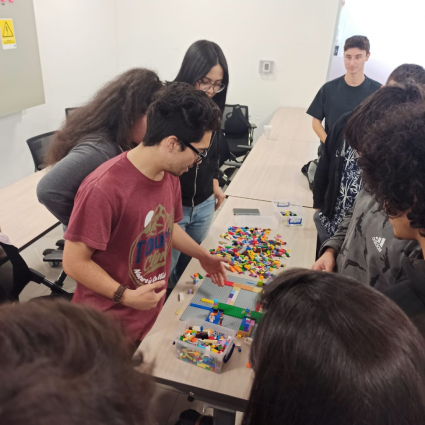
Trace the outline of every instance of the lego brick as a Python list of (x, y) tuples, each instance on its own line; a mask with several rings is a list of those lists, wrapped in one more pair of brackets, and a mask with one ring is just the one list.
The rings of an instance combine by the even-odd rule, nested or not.
[(213, 304), (215, 303), (213, 302), (215, 301), (211, 300), (205, 298), (202, 298), (201, 301), (206, 303)]
[(246, 285), (238, 283), (234, 283), (234, 285), (232, 286), (249, 291), (260, 293), (262, 289), (258, 287), (255, 287), (251, 285)]
[(206, 310), (212, 310), (211, 307), (209, 307), (193, 303), (191, 303), (190, 306), (193, 307)]
[(191, 318), (194, 319), (206, 320), (205, 319), (207, 312), (203, 309), (196, 308), (189, 305), (181, 316), (179, 320), (187, 320)]

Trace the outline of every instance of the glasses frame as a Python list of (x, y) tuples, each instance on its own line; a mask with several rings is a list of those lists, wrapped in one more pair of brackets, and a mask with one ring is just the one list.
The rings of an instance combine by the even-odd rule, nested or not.
[(196, 82), (200, 85), (203, 84), (207, 84), (209, 85), (208, 88), (204, 89), (200, 89), (201, 91), (206, 92), (207, 92), (212, 86), (213, 88), (214, 93), (219, 93), (223, 91), (226, 87), (227, 86), (223, 83), (220, 83), (220, 88), (217, 92), (215, 89), (216, 85), (210, 82), (206, 83), (201, 80), (203, 79), (200, 79)]
[(204, 160), (207, 156), (213, 140), (215, 135), (216, 134), (214, 134), (211, 139), (210, 145), (206, 151), (202, 153), (192, 146), (190, 143), (180, 139), (177, 139), (181, 142), (186, 146), (190, 148), (192, 151), (198, 155), (198, 157), (195, 162), (195, 164), (198, 164)]

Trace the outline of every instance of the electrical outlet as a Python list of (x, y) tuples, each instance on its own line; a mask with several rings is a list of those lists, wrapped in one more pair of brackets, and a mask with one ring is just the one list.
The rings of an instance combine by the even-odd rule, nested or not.
[(268, 61), (270, 60), (263, 61), (263, 59), (260, 63), (259, 72), (262, 74), (272, 74), (273, 72), (274, 65), (274, 61)]

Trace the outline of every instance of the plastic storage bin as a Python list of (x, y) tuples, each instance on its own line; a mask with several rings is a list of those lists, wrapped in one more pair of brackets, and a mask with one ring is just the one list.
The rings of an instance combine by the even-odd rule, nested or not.
[(295, 201), (285, 200), (273, 200), (272, 202), (276, 217), (279, 221), (284, 227), (299, 228), (303, 228), (305, 224), (306, 217), (307, 217), (306, 213), (304, 209), (299, 202)]
[[(214, 371), (216, 373), (221, 373), (224, 362), (225, 363), (229, 360), (233, 352), (236, 332), (228, 328), (197, 319), (189, 319), (180, 323), (176, 332), (175, 340), (176, 352), (176, 357), (184, 361), (205, 369)], [(190, 343), (184, 342), (179, 339), (186, 329), (192, 326), (202, 326), (206, 329), (211, 329), (224, 334), (230, 336), (230, 341), (224, 352), (220, 353), (216, 353), (209, 351)]]

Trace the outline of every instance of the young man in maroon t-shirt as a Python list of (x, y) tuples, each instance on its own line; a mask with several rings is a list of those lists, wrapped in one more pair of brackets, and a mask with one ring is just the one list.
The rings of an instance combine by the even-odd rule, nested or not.
[(204, 158), (207, 154), (213, 132), (220, 128), (220, 111), (204, 93), (185, 83), (172, 83), (166, 87), (148, 110), (146, 136), (138, 147), (106, 162), (86, 178), (78, 191), (70, 221), (64, 237), (66, 241), (63, 262), (65, 272), (78, 282), (72, 302), (88, 304), (115, 315), (122, 323), (128, 334), (136, 341), (141, 341), (153, 325), (164, 303), (173, 247), (199, 260), (202, 266), (217, 285), (223, 286), (226, 275), (222, 262), (223, 258), (212, 256), (185, 233), (177, 224), (182, 218), (182, 206), (179, 176)]

